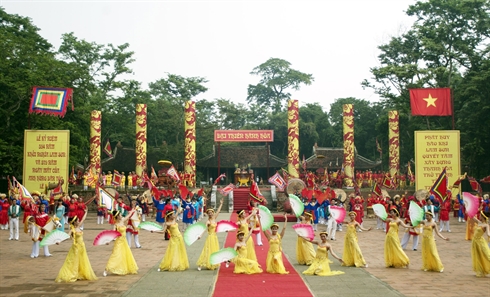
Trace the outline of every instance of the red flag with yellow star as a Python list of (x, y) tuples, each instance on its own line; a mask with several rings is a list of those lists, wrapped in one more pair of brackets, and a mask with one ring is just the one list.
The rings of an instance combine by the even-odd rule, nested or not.
[(423, 88), (421, 89), (410, 89), (410, 99), (412, 115), (431, 116), (448, 116), (452, 115), (452, 104), (450, 88)]

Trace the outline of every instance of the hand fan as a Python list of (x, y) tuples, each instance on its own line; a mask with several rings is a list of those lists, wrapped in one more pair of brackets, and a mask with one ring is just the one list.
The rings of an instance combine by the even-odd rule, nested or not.
[(312, 225), (306, 224), (296, 224), (292, 226), (292, 227), (299, 236), (305, 237), (311, 240), (313, 240), (315, 236), (314, 231)]
[(375, 204), (372, 206), (375, 214), (377, 216), (383, 221), (387, 219), (387, 213), (385, 207), (381, 204)]
[(469, 218), (472, 218), (477, 214), (479, 206), (479, 201), (478, 197), (471, 194), (467, 192), (463, 192), (463, 199), (466, 212)]
[(413, 226), (418, 226), (420, 223), (424, 218), (424, 212), (422, 208), (416, 203), (414, 201), (410, 201), (409, 210), (409, 215)]
[(298, 217), (302, 215), (304, 211), (304, 205), (302, 201), (296, 196), (292, 194), (289, 194), (289, 201), (292, 209), (297, 218)]
[(269, 229), (274, 222), (274, 219), (269, 209), (266, 207), (262, 205), (260, 205), (258, 206), (259, 210), (260, 222), (262, 229), (262, 231)]
[(219, 264), (223, 262), (228, 261), (234, 258), (238, 255), (234, 248), (228, 247), (229, 248), (224, 248), (218, 251), (211, 254), (209, 260), (211, 265), (214, 265)]
[(203, 223), (196, 223), (187, 227), (187, 228), (184, 233), (183, 238), (184, 236), (184, 242), (189, 246), (193, 244), (202, 234), (206, 229), (206, 225)]
[(217, 223), (216, 231), (217, 233), (222, 232), (234, 231), (234, 230), (238, 229), (238, 225), (234, 222), (226, 220), (222, 220)]
[(93, 244), (94, 246), (104, 245), (111, 242), (116, 238), (122, 235), (121, 234), (121, 233), (117, 231), (113, 230), (107, 230), (100, 232), (95, 238)]
[(162, 231), (163, 229), (163, 227), (162, 226), (158, 224), (153, 222), (145, 221), (146, 222), (141, 222), (138, 226), (138, 228), (143, 229), (149, 231)]
[(343, 207), (331, 206), (329, 210), (330, 210), (331, 215), (333, 216), (337, 223), (342, 223), (344, 220), (346, 215), (346, 211)]
[(40, 245), (41, 247), (51, 245), (58, 243), (59, 243), (70, 238), (68, 234), (59, 230), (54, 230), (46, 235), (42, 240), (40, 243)]

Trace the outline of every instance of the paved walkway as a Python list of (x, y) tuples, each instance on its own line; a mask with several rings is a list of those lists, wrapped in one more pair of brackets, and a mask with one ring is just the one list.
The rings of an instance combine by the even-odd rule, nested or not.
[[(211, 296), (217, 275), (216, 271), (197, 271), (195, 263), (201, 251), (205, 237), (187, 249), (191, 268), (184, 272), (157, 272), (158, 265), (162, 259), (167, 243), (161, 234), (152, 234), (143, 230), (140, 240), (143, 248), (139, 249), (131, 248), (139, 267), (138, 275), (102, 277), (102, 273), (113, 246), (92, 246), (93, 239), (100, 231), (110, 228), (108, 224), (97, 225), (95, 214), (90, 213), (85, 226), (84, 237), (89, 257), (94, 271), (100, 278), (96, 282), (80, 281), (69, 284), (58, 284), (54, 281), (70, 247), (70, 241), (49, 248), (54, 257), (30, 258), (31, 242), (28, 236), (21, 231), (20, 241), (8, 241), (8, 231), (0, 230), (0, 296), (7, 296), (164, 296)], [(420, 243), (418, 251), (407, 250), (411, 262), (410, 269), (385, 269), (383, 255), (384, 232), (380, 230), (359, 233), (359, 242), (365, 258), (369, 265), (367, 269), (341, 267), (337, 260), (331, 265), (332, 269), (346, 271), (344, 275), (329, 277), (320, 277), (308, 276), (304, 277), (306, 283), (315, 296), (468, 296), (490, 296), (490, 278), (476, 278), (471, 266), (470, 242), (464, 240), (464, 225), (451, 218), (452, 233), (443, 233), (451, 239), (448, 243), (438, 238), (437, 243), (440, 255), (445, 268), (444, 273), (426, 272), (421, 271)], [(301, 273), (307, 266), (295, 265), (295, 251), (296, 235), (290, 227), (294, 222), (290, 222), (283, 242), (284, 252), (297, 271)], [(337, 241), (332, 242), (334, 249), (340, 256), (345, 232), (337, 232)], [(376, 226), (374, 219), (368, 219), (364, 226)], [(219, 219), (229, 219), (229, 213), (222, 213)], [(244, 292), (248, 295), (261, 296), (259, 292)], [(223, 243), (225, 234), (219, 234), (220, 243)]]

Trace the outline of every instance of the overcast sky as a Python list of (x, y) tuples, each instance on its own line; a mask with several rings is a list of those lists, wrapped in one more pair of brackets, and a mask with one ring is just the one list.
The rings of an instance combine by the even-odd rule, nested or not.
[(259, 78), (249, 74), (253, 68), (273, 57), (289, 61), (293, 69), (312, 74), (315, 80), (312, 85), (302, 87), (300, 91), (293, 92), (293, 99), (298, 99), (301, 105), (318, 102), (326, 109), (338, 98), (355, 97), (359, 99), (374, 100), (379, 99), (371, 89), (363, 90), (360, 84), (362, 80), (371, 77), (369, 68), (377, 65), (378, 45), (387, 43), (392, 36), (398, 36), (412, 26), (413, 19), (406, 16), (405, 11), (416, 0), (335, 0), (313, 1), (161, 1), (61, 1), (44, 1), (0, 0), (0, 4), (9, 14), (17, 14), (31, 18), (34, 24), (41, 29), (40, 34), (58, 49), (62, 33), (74, 32), (76, 37), (101, 44), (129, 44), (136, 60), (132, 65), (134, 72), (132, 79), (142, 82), (144, 87), (170, 73), (187, 77), (196, 76), (205, 77), (209, 82), (205, 84), (209, 90), (195, 98), (196, 100), (222, 98), (245, 104), (248, 84), (257, 84)]

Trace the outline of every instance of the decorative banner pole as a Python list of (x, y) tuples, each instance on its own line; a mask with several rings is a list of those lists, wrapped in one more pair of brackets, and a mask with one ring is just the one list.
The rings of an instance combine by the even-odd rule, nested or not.
[(95, 169), (96, 174), (99, 175), (101, 171), (101, 157), (100, 159), (101, 151), (101, 123), (102, 118), (101, 111), (94, 110), (91, 112), (90, 129), (90, 163), (91, 167)]
[(344, 154), (343, 158), (344, 178), (344, 182), (345, 186), (349, 187), (353, 187), (354, 167), (355, 150), (354, 141), (354, 117), (353, 104), (343, 104), (343, 134)]
[[(196, 119), (195, 106), (195, 101), (186, 101), (185, 104), (184, 114), (185, 118), (184, 129), (185, 140), (184, 153), (184, 177), (186, 177), (183, 183), (187, 183), (187, 186), (194, 187), (195, 185), (196, 158), (195, 145), (196, 147), (196, 134), (195, 123)], [(220, 174), (220, 172), (217, 173)]]
[(299, 178), (299, 169), (300, 165), (299, 158), (299, 113), (298, 100), (288, 100), (288, 157), (287, 155), (288, 163), (288, 171), (289, 175), (293, 178)]
[(398, 111), (389, 111), (388, 115), (389, 117), (389, 172), (391, 177), (395, 177), (399, 172), (400, 163), (399, 154), (399, 115)]
[(147, 170), (147, 161), (146, 157), (147, 151), (147, 108), (146, 104), (136, 104), (136, 142), (135, 146), (136, 162), (135, 171), (138, 177), (142, 177), (143, 172)]

